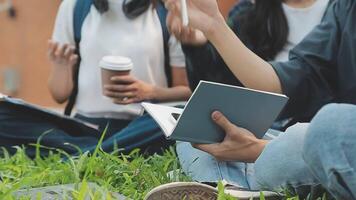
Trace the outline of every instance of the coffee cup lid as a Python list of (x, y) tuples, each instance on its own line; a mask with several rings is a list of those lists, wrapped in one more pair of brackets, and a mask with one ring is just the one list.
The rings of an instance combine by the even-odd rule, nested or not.
[(120, 56), (107, 56), (103, 57), (99, 64), (101, 68), (111, 70), (121, 71), (125, 71), (132, 70), (133, 66), (131, 59), (126, 57)]

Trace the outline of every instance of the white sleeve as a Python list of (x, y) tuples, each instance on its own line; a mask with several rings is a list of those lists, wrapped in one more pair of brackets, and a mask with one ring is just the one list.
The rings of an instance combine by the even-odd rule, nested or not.
[(185, 56), (182, 50), (181, 43), (173, 36), (171, 36), (168, 43), (169, 47), (170, 65), (176, 67), (180, 67), (184, 68), (185, 66)]
[(63, 0), (59, 8), (56, 19), (53, 32), (52, 39), (53, 40), (60, 43), (61, 44), (70, 44), (75, 45), (74, 37), (73, 22), (74, 9), (76, 0)]

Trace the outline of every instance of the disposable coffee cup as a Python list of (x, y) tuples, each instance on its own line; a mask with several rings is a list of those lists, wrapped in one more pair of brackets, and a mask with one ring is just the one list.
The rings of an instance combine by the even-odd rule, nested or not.
[(121, 56), (106, 56), (104, 57), (103, 57), (99, 64), (99, 65), (101, 69), (102, 85), (103, 90), (104, 92), (104, 87), (105, 85), (109, 85), (113, 83), (111, 80), (112, 77), (119, 76), (129, 75), (133, 67), (133, 64), (130, 58), (125, 57)]

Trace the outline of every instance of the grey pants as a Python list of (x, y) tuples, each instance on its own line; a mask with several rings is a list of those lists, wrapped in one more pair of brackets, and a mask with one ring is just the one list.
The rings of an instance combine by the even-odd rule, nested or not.
[(290, 128), (268, 144), (258, 160), (253, 164), (234, 162), (220, 162), (208, 154), (194, 148), (188, 143), (177, 143), (177, 149), (178, 155), (184, 171), (197, 181), (206, 182), (215, 182), (224, 180), (231, 184), (251, 190), (281, 190), (289, 187), (298, 188), (305, 186), (321, 185), (325, 188), (337, 199), (356, 199), (356, 106), (345, 104), (331, 104), (324, 107), (315, 117), (310, 124), (298, 124)]

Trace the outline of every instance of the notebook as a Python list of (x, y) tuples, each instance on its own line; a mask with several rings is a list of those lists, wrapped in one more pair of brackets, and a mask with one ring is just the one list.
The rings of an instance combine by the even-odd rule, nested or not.
[(70, 132), (76, 132), (79, 134), (84, 132), (89, 133), (96, 135), (100, 134), (98, 130), (99, 126), (85, 122), (81, 120), (60, 114), (42, 107), (31, 104), (24, 101), (20, 99), (12, 98), (0, 93), (0, 115), (2, 111), (14, 111), (13, 114), (16, 115), (19, 113), (23, 113), (30, 114), (37, 118), (47, 122), (52, 123), (60, 127), (64, 130), (68, 130)]
[(224, 131), (213, 122), (211, 118), (211, 113), (217, 110), (221, 112), (233, 123), (238, 126), (246, 129), (252, 132), (258, 138), (262, 138), (280, 113), (288, 101), (288, 96), (266, 92), (240, 87), (205, 81), (201, 81), (189, 100), (184, 109), (167, 106), (148, 103), (141, 103), (144, 108), (153, 118), (161, 128), (167, 138), (173, 140), (204, 144), (219, 143), (224, 139), (225, 135)]

